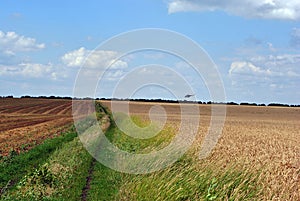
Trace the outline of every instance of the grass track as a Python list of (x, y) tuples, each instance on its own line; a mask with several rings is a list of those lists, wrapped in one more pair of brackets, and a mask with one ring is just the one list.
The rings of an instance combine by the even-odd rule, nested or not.
[(78, 137), (77, 137), (70, 141), (65, 143), (59, 148), (54, 151), (39, 167), (31, 169), (31, 171), (22, 177), (22, 178), (16, 185), (16, 187), (3, 196), (1, 200), (80, 200), (82, 191), (86, 183), (86, 175), (88, 174), (89, 166), (92, 158), (82, 145)]
[(2, 158), (0, 165), (0, 184), (1, 188), (5, 187), (10, 182), (12, 186), (22, 178), (22, 177), (33, 169), (38, 167), (47, 160), (50, 155), (63, 144), (72, 140), (78, 135), (76, 133), (73, 128), (71, 131), (61, 135), (61, 136), (51, 139), (46, 140), (41, 144), (31, 149), (30, 151), (19, 154), (21, 155), (17, 155), (12, 151), (9, 157)]

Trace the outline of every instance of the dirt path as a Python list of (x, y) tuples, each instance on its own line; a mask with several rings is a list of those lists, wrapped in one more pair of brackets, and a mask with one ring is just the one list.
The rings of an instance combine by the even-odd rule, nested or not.
[[(90, 165), (87, 177), (86, 178), (86, 184), (83, 189), (82, 191), (81, 198), (82, 201), (87, 201), (88, 194), (90, 189), (92, 178), (93, 180), (93, 175), (95, 167), (97, 160), (94, 158), (93, 158), (90, 164)], [(108, 115), (106, 115), (101, 119), (102, 125), (101, 123), (101, 128), (103, 132), (106, 132), (107, 130), (110, 126), (111, 125), (110, 120)], [(98, 153), (97, 149), (96, 152), (97, 153)]]
[(91, 183), (93, 176), (94, 168), (96, 163), (96, 159), (94, 157), (91, 162), (90, 167), (88, 172), (88, 176), (86, 178), (86, 184), (82, 191), (81, 198), (82, 201), (87, 201), (88, 191), (89, 193)]

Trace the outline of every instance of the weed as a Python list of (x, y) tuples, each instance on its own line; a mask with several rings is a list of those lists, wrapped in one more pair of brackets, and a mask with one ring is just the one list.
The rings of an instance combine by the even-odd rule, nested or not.
[(217, 197), (216, 192), (216, 188), (218, 184), (216, 179), (214, 178), (213, 178), (210, 185), (209, 186), (207, 191), (207, 195), (205, 196), (206, 200), (211, 201), (211, 200), (215, 200)]

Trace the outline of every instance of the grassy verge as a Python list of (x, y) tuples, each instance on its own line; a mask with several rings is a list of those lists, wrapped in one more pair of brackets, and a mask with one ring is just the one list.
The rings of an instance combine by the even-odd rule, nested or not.
[(92, 180), (88, 194), (87, 200), (102, 201), (112, 200), (116, 200), (118, 193), (119, 195), (119, 190), (123, 182), (124, 176), (122, 173), (112, 170), (98, 162), (97, 162), (95, 166), (94, 172)]
[(5, 186), (13, 186), (25, 175), (35, 168), (38, 168), (41, 164), (45, 162), (52, 153), (63, 144), (72, 140), (77, 135), (73, 128), (72, 130), (61, 135), (55, 138), (46, 140), (41, 144), (33, 148), (27, 152), (22, 153), (18, 155), (12, 151), (9, 156), (5, 157), (1, 159), (0, 168), (0, 185), (3, 190), (2, 191), (3, 193)]
[(78, 137), (77, 137), (70, 142), (64, 144), (64, 146), (54, 152), (43, 165), (42, 165), (23, 177), (14, 190), (11, 191), (3, 196), (1, 200), (80, 200), (82, 190), (86, 182), (86, 177), (92, 158), (82, 145)]
[(129, 176), (128, 174), (125, 178), (116, 200), (259, 200), (262, 192), (260, 187), (256, 185), (258, 177), (259, 176), (243, 170), (239, 170), (234, 167), (227, 169), (223, 172), (214, 167), (210, 167), (208, 166), (204, 169), (199, 168), (200, 164), (196, 165), (186, 161), (181, 160), (168, 168), (158, 172), (145, 175)]

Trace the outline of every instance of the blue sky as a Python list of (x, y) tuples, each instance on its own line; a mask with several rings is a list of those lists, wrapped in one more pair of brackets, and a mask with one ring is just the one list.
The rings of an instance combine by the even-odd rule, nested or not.
[[(2, 0), (0, 8), (0, 95), (12, 95), (16, 96), (29, 95), (55, 95), (72, 96), (75, 79), (85, 57), (102, 42), (118, 34), (135, 29), (150, 28), (157, 28), (168, 29), (182, 34), (197, 42), (210, 56), (217, 65), (223, 81), (226, 94), (227, 101), (264, 103), (277, 102), (293, 104), (300, 104), (300, 4), (298, 0), (260, 0), (245, 1), (231, 0), (226, 2), (194, 0), (158, 0), (98, 1), (94, 0), (80, 1), (72, 1)], [(137, 65), (159, 62), (164, 65), (175, 66), (181, 62), (165, 54), (164, 59), (155, 56), (158, 52), (148, 52), (148, 57), (137, 54), (132, 57), (124, 58), (117, 63), (119, 67), (112, 70), (106, 74), (105, 90), (99, 91), (99, 96), (108, 96), (113, 89), (114, 83), (120, 80)], [(193, 76), (193, 72), (187, 70), (177, 71), (190, 78), (198, 100), (210, 100), (209, 92), (204, 92), (205, 86)], [(139, 97), (160, 98), (170, 98), (170, 94), (160, 90), (142, 89), (134, 95)], [(101, 66), (104, 60), (108, 61), (113, 52), (100, 52), (96, 61)]]

